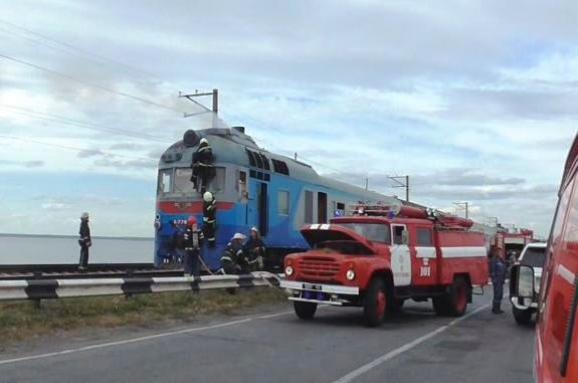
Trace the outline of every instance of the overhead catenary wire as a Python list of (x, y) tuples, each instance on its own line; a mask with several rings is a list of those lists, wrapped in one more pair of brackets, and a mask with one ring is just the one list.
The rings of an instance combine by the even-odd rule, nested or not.
[(116, 90), (97, 84), (86, 81), (64, 73), (29, 62), (6, 54), (0, 53), (0, 59), (4, 59), (39, 70), (70, 81), (79, 83), (106, 92), (131, 99), (143, 103), (182, 114), (184, 114), (184, 111), (173, 107), (158, 103), (154, 101), (125, 92)]
[(105, 156), (122, 158), (141, 161), (144, 160), (148, 161), (152, 163), (156, 163), (157, 161), (153, 159), (148, 157), (134, 156), (130, 156), (103, 151), (99, 149), (81, 148), (73, 146), (52, 143), (40, 141), (28, 138), (5, 135), (0, 134), (0, 138), (41, 145), (67, 150), (75, 151), (79, 153), (87, 151), (94, 150), (96, 155), (101, 155)]
[(84, 121), (74, 119), (56, 114), (36, 111), (18, 106), (3, 104), (0, 103), (0, 109), (8, 109), (17, 114), (45, 121), (54, 122), (67, 125), (76, 126), (102, 132), (112, 133), (138, 139), (154, 141), (168, 145), (169, 143), (166, 139), (148, 134), (126, 129), (116, 128), (112, 128)]
[[(0, 23), (13, 29), (11, 30), (3, 28), (0, 31), (3, 31), (19, 38), (25, 39), (34, 43), (46, 46), (52, 49), (56, 49), (63, 51), (74, 52), (88, 58), (90, 58), (94, 61), (104, 62), (108, 62), (120, 67), (123, 67), (127, 73), (131, 74), (137, 72), (152, 78), (158, 81), (163, 81), (159, 76), (151, 72), (109, 57), (91, 51), (54, 38), (6, 20), (0, 19)], [(14, 32), (14, 30), (20, 31), (20, 35)], [(46, 44), (46, 42), (48, 42), (55, 45)]]

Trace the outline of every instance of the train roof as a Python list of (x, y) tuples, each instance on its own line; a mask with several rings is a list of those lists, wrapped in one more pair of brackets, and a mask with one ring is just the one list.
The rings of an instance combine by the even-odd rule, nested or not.
[[(236, 127), (230, 128), (218, 118), (214, 120), (211, 128), (194, 131), (198, 138), (207, 138), (211, 146), (217, 162), (238, 164), (247, 167), (251, 166), (247, 150), (264, 155), (270, 160), (284, 161), (291, 177), (323, 187), (335, 189), (348, 193), (359, 195), (368, 200), (388, 202), (393, 200), (400, 201), (394, 197), (385, 195), (330, 178), (319, 175), (311, 165), (287, 156), (276, 154), (258, 146), (251, 136), (247, 135), (242, 127)], [(182, 167), (189, 167), (192, 161), (192, 156), (198, 145), (186, 146), (184, 140), (180, 140), (168, 148), (159, 161), (159, 168)]]

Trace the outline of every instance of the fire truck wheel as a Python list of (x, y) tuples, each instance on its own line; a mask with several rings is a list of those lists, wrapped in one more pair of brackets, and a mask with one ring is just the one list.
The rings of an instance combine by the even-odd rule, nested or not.
[(305, 320), (309, 320), (313, 318), (315, 314), (317, 308), (317, 304), (316, 303), (306, 302), (294, 301), (294, 310), (297, 316), (301, 319)]
[(512, 306), (512, 310), (515, 320), (518, 325), (527, 325), (530, 323), (532, 315), (532, 311), (528, 309), (526, 310), (522, 310), (515, 308), (517, 307)]
[(469, 287), (467, 281), (462, 277), (456, 277), (450, 289), (449, 296), (449, 314), (453, 316), (459, 317), (464, 315), (466, 311), (468, 300), (468, 291)]
[(380, 325), (383, 321), (387, 308), (387, 294), (385, 290), (385, 284), (383, 279), (377, 277), (372, 279), (369, 287), (367, 290), (364, 301), (364, 317), (366, 325), (370, 327), (374, 327)]
[(448, 292), (440, 296), (433, 297), (433, 306), (437, 315), (444, 316), (454, 316), (458, 317), (464, 315), (467, 307), (469, 286), (465, 279), (461, 277), (456, 277)]

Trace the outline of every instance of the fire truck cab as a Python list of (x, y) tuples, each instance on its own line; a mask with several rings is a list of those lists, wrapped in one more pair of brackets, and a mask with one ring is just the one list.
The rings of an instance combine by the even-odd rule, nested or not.
[(382, 206), (363, 206), (352, 216), (334, 218), (327, 224), (313, 224), (304, 226), (300, 231), (311, 247), (307, 252), (288, 255), (284, 262), (286, 279), (280, 283), (288, 292), (297, 316), (302, 319), (312, 319), (318, 304), (363, 307), (365, 320), (368, 326), (378, 326), (386, 315), (401, 307), (407, 298), (422, 301), (432, 298), (434, 309), (438, 315), (462, 316), (472, 298), (472, 286), (485, 285), (488, 280), (488, 265), (484, 234), (469, 230), (473, 221), (409, 206), (386, 207)]
[[(578, 382), (578, 332), (576, 312), (578, 308), (578, 190), (576, 178), (578, 167), (578, 137), (577, 135), (568, 155), (559, 192), (558, 204), (552, 225), (546, 252), (546, 262), (543, 270), (537, 318), (537, 326), (534, 369), (536, 381), (542, 383), (569, 383)], [(517, 276), (518, 295), (530, 299), (534, 291), (535, 275), (532, 266), (520, 265)]]

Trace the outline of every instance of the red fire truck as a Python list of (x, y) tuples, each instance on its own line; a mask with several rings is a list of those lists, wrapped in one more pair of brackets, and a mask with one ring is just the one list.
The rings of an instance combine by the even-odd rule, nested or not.
[(513, 269), (511, 294), (523, 302), (535, 300), (539, 289), (540, 300), (537, 317), (537, 330), (535, 354), (535, 378), (538, 383), (578, 383), (578, 317), (576, 312), (578, 308), (578, 191), (576, 176), (578, 169), (578, 136), (577, 136), (568, 155), (559, 192), (559, 199), (546, 250), (546, 260), (541, 280), (541, 289), (537, 288), (533, 267), (521, 264)]
[(355, 215), (335, 218), (328, 224), (315, 224), (304, 226), (300, 231), (313, 249), (306, 252), (288, 255), (284, 263), (286, 279), (281, 284), (289, 293), (297, 316), (302, 319), (313, 319), (318, 303), (339, 306), (363, 306), (365, 321), (370, 326), (378, 326), (385, 316), (399, 308), (407, 298), (422, 301), (432, 298), (434, 309), (438, 315), (462, 316), (466, 310), (467, 303), (472, 301), (472, 286), (486, 284), (488, 280), (488, 265), (484, 234), (470, 230), (473, 221), (421, 208), (406, 206), (360, 206)]
[(492, 250), (504, 259), (508, 259), (510, 252), (514, 253), (517, 260), (526, 245), (530, 243), (534, 242), (534, 234), (532, 230), (526, 229), (508, 230), (502, 229), (504, 230), (498, 230), (495, 235), (492, 242)]

